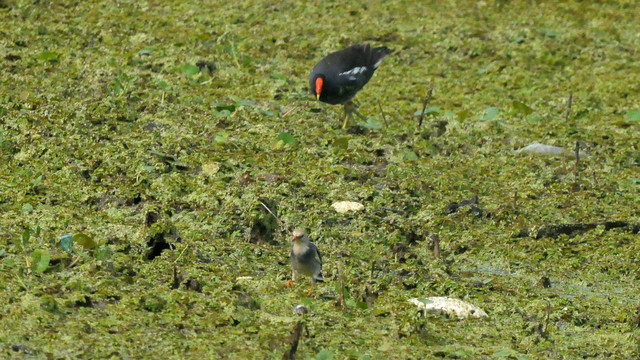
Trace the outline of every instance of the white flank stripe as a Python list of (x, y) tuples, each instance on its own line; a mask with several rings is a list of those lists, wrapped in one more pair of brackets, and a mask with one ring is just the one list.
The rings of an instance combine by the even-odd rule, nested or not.
[(347, 71), (341, 73), (338, 75), (356, 75), (364, 72), (368, 69), (367, 68), (363, 66), (364, 67), (356, 67)]

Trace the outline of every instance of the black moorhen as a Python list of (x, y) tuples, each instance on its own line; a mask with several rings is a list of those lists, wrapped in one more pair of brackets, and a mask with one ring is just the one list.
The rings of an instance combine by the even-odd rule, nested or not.
[(311, 72), (309, 79), (311, 92), (316, 95), (317, 100), (330, 104), (344, 104), (345, 114), (343, 129), (345, 128), (349, 117), (353, 117), (354, 113), (362, 119), (367, 119), (358, 112), (351, 100), (371, 78), (377, 68), (390, 51), (386, 46), (372, 48), (368, 43), (353, 45), (345, 49), (330, 54), (317, 63)]

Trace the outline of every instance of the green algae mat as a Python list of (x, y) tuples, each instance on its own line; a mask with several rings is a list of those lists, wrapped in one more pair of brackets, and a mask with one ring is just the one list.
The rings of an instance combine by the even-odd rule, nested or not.
[[(634, 1), (565, 2), (495, 1), (218, 1), (40, 1), (0, 0), (0, 357), (43, 359), (432, 359), (520, 359), (635, 358), (640, 348), (638, 281), (640, 276), (640, 14)], [(316, 62), (330, 52), (364, 41), (393, 50), (356, 98), (366, 119), (341, 130), (342, 108), (317, 102), (310, 95), (307, 76)], [(304, 278), (290, 290), (283, 285), (291, 276), (289, 254), (292, 228), (305, 227), (323, 255), (325, 282), (317, 285), (311, 298), (304, 297), (310, 283)], [(444, 296), (463, 300), (487, 311), (484, 319), (462, 319), (421, 311), (408, 299)], [(341, 200), (361, 203), (364, 209), (338, 214), (331, 205)], [(535, 143), (557, 147), (554, 155), (516, 151)], [(309, 309), (306, 315), (292, 314), (298, 304)]]

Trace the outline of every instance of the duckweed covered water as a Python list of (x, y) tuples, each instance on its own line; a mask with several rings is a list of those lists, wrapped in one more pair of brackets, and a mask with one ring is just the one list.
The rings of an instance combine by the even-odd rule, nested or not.
[[(303, 359), (507, 358), (522, 359), (629, 358), (639, 356), (638, 303), (640, 186), (639, 148), (640, 23), (632, 1), (537, 3), (497, 1), (254, 2), (20, 1), (0, 0), (0, 303), (0, 350), (6, 358), (280, 358), (291, 348), (290, 336), (300, 318), (291, 312), (300, 303), (308, 308), (296, 356)], [(328, 52), (364, 41), (394, 49), (356, 99), (369, 122), (340, 130), (342, 109), (315, 102), (308, 94), (307, 73)], [(282, 285), (290, 277), (288, 225), (306, 227), (323, 254), (326, 283), (318, 285), (314, 299), (303, 298), (309, 283), (301, 282), (291, 291)], [(418, 312), (406, 299), (445, 295), (471, 302), (489, 313), (488, 319), (460, 321)], [(587, 145), (590, 156), (579, 158), (514, 153), (534, 141), (573, 150), (579, 140)], [(358, 213), (338, 214), (330, 206), (336, 201), (358, 201), (366, 207)], [(434, 86), (421, 129), (417, 127), (424, 96)], [(440, 259), (433, 257), (432, 235), (440, 237)], [(478, 196), (478, 204), (454, 208), (448, 206)], [(282, 226), (260, 205), (263, 201), (287, 226)], [(340, 306), (340, 277), (344, 284), (344, 307)]]

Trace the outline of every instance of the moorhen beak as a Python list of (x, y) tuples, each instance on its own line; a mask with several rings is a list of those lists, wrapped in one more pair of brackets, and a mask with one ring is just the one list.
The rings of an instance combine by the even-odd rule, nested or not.
[(360, 91), (371, 78), (377, 68), (390, 51), (386, 46), (373, 48), (368, 44), (357, 44), (330, 54), (317, 63), (311, 72), (309, 79), (310, 87), (317, 100), (330, 104), (344, 104), (345, 118), (342, 128), (346, 128), (348, 117), (352, 118), (354, 113), (362, 119), (367, 119), (356, 110), (356, 106), (351, 101), (358, 91)]

